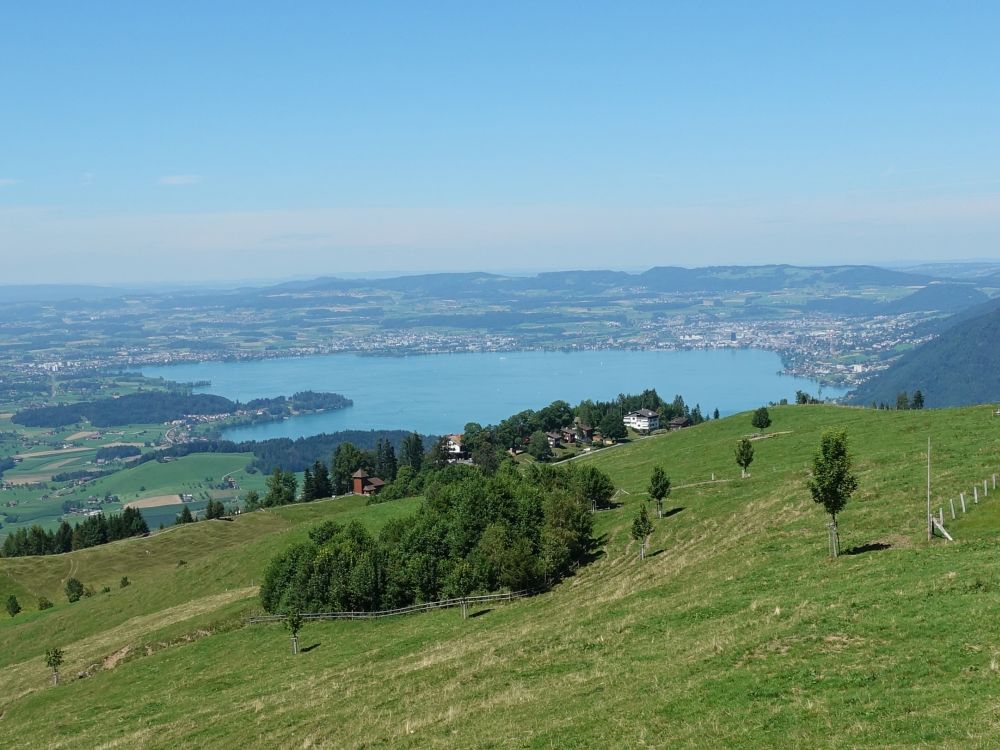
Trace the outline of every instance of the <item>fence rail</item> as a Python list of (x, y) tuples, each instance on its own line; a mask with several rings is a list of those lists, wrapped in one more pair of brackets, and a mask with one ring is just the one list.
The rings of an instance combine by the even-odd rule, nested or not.
[[(429, 611), (439, 609), (475, 605), (494, 602), (507, 602), (537, 593), (539, 589), (526, 589), (520, 591), (481, 595), (448, 599), (422, 603), (400, 608), (367, 612), (363, 611), (355, 612), (351, 611), (316, 613), (302, 613), (303, 620), (367, 620)], [(288, 616), (284, 614), (252, 616), (248, 619), (249, 624), (255, 624), (284, 621)]]

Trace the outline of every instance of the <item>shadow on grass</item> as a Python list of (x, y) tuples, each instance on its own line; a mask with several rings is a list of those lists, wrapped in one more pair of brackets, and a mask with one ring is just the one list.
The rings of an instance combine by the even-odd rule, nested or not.
[(314, 643), (309, 646), (299, 649), (300, 653), (307, 653), (317, 648), (322, 644), (318, 643)]
[(491, 612), (492, 610), (490, 607), (485, 609), (479, 610), (468, 615), (469, 619), (476, 618), (483, 616)]
[(604, 546), (608, 543), (608, 535), (605, 534), (600, 537), (595, 539), (589, 549), (585, 552), (581, 561), (582, 565), (588, 565), (605, 556)]
[(667, 518), (677, 514), (681, 512), (686, 509), (683, 507), (676, 507), (671, 509), (664, 512), (662, 518)]
[(856, 546), (842, 552), (843, 555), (857, 555), (872, 552), (880, 551), (891, 548), (892, 544), (881, 542), (877, 542)]
[(662, 548), (657, 550), (655, 552), (647, 553), (645, 557), (650, 558), (655, 557), (660, 555), (666, 550)]

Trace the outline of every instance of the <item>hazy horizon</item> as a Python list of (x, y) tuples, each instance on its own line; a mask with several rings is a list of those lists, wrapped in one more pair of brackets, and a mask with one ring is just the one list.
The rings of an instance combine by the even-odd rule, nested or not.
[(8, 75), (0, 139), (0, 250), (7, 283), (175, 283), (477, 270), (788, 264), (811, 265), (917, 263), (953, 256), (1000, 260), (999, 59), (993, 51), (1000, 6), (847, 3), (825, 7), (778, 1), (738, 5), (636, 3), (623, 10), (564, 1), (530, 6), (407, 5), (347, 6), (305, 2), (280, 12), (250, 3), (235, 15), (220, 7), (29, 5), (9, 9), (0, 51)]

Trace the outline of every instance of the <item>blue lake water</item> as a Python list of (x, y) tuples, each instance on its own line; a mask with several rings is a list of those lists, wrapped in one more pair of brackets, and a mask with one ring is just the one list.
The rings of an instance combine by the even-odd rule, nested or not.
[(731, 350), (528, 352), (443, 354), (401, 357), (367, 357), (349, 354), (239, 362), (211, 362), (142, 368), (145, 375), (184, 382), (211, 381), (211, 386), (200, 390), (243, 401), (309, 390), (338, 392), (354, 400), (352, 408), (227, 430), (224, 437), (235, 441), (279, 437), (293, 438), (348, 429), (405, 429), (433, 435), (457, 432), (468, 422), (495, 423), (521, 410), (540, 408), (559, 398), (574, 404), (584, 399), (611, 400), (621, 393), (634, 393), (653, 387), (667, 400), (680, 393), (691, 407), (698, 403), (707, 416), (716, 408), (724, 415), (786, 398), (793, 401), (796, 389), (833, 398), (845, 394), (844, 388), (821, 388), (812, 380), (780, 375), (781, 359), (771, 351)]

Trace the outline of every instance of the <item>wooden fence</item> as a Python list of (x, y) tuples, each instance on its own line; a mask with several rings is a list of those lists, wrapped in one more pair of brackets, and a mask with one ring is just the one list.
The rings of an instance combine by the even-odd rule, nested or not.
[[(303, 621), (318, 620), (367, 620), (393, 616), (411, 614), (445, 608), (462, 607), (464, 611), (470, 606), (496, 602), (507, 602), (537, 593), (538, 589), (528, 589), (520, 591), (490, 594), (449, 599), (427, 602), (389, 610), (346, 612), (302, 613)], [(288, 616), (284, 614), (250, 616), (249, 624), (269, 623), (283, 621)]]

